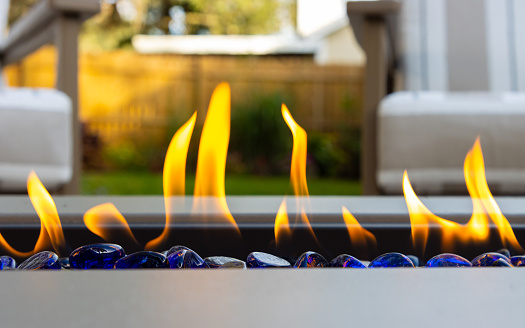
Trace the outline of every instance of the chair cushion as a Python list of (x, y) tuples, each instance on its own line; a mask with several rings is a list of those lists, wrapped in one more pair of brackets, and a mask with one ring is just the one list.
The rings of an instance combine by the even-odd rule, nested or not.
[(452, 93), (426, 91), (422, 92), (404, 91), (389, 95), (380, 104), (378, 116), (378, 185), (384, 193), (402, 193), (402, 173), (406, 169), (414, 188), (419, 194), (454, 193), (466, 193), (463, 170), (463, 163), (467, 153), (474, 143), (476, 137), (480, 136), (485, 162), (487, 179), (493, 193), (525, 193), (525, 147), (523, 143), (525, 139), (525, 93), (492, 93), (488, 92)]
[(6, 88), (0, 88), (0, 192), (22, 192), (26, 190), (27, 177), (31, 169), (35, 171), (47, 189), (54, 189), (71, 180), (72, 172), (72, 105), (71, 100), (62, 92), (52, 89)]

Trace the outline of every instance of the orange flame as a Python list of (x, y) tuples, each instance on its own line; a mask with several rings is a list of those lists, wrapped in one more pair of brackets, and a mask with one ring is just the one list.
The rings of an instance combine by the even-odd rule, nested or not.
[[(220, 209), (226, 220), (230, 222), (235, 229), (239, 231), (237, 224), (232, 216), (227, 204), (225, 194), (225, 173), (227, 153), (230, 133), (230, 88), (228, 84), (223, 82), (218, 85), (213, 92), (201, 135), (199, 147), (194, 194), (194, 209), (201, 207), (207, 208), (208, 205)], [(212, 198), (204, 196), (212, 196)]]
[(369, 248), (377, 249), (377, 242), (375, 236), (370, 232), (362, 227), (354, 216), (350, 212), (347, 208), (343, 206), (342, 208), (343, 218), (347, 227), (351, 243), (354, 248), (366, 246)]
[(291, 231), (288, 217), (287, 213), (286, 200), (283, 200), (279, 208), (278, 212), (276, 216), (274, 230), (275, 238), (277, 247), (281, 244), (283, 239), (291, 237)]
[(487, 242), (490, 233), (487, 213), (497, 226), (504, 247), (511, 247), (517, 250), (523, 250), (517, 241), (509, 223), (503, 215), (491, 194), (486, 181), (484, 163), (480, 143), (478, 138), (473, 147), (466, 156), (464, 164), (464, 172), (466, 184), (473, 203), (473, 213), (468, 223), (464, 225), (438, 217), (425, 207), (416, 195), (411, 185), (406, 170), (403, 177), (403, 189), (410, 217), (412, 231), (411, 231), (414, 248), (424, 253), (428, 239), (429, 225), (434, 224), (441, 226), (443, 251), (453, 251), (458, 243), (480, 243)]
[(135, 238), (125, 218), (112, 203), (106, 203), (95, 206), (84, 213), (84, 223), (89, 230), (95, 234), (101, 237), (106, 241), (111, 241), (110, 230), (101, 227), (105, 225), (112, 225), (120, 227), (133, 242), (137, 245), (139, 244)]
[(282, 115), (285, 121), (292, 133), (293, 139), (293, 145), (291, 165), (290, 176), (290, 180), (294, 190), (300, 212), (300, 217), (302, 221), (308, 228), (311, 234), (317, 242), (315, 234), (312, 228), (305, 210), (305, 199), (299, 198), (300, 196), (305, 197), (308, 202), (309, 191), (308, 193), (306, 174), (307, 150), (307, 135), (304, 129), (296, 123), (285, 104), (282, 104)]
[(151, 250), (159, 248), (168, 238), (170, 229), (172, 202), (171, 196), (185, 196), (185, 181), (186, 163), (189, 145), (195, 124), (197, 114), (195, 111), (191, 118), (176, 132), (171, 141), (166, 154), (163, 172), (163, 187), (166, 218), (166, 223), (163, 231), (160, 236), (148, 242), (145, 247), (146, 250)]

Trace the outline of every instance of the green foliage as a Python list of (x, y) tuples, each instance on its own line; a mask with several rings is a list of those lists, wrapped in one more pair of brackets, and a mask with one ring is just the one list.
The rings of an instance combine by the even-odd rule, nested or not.
[(261, 174), (265, 174), (286, 173), (290, 168), (285, 166), (286, 158), (292, 147), (292, 136), (282, 117), (281, 110), (281, 104), (284, 102), (289, 104), (290, 100), (286, 101), (282, 95), (278, 94), (273, 94), (264, 96), (254, 96), (251, 101), (234, 107), (232, 110), (232, 116), (230, 144), (229, 150), (230, 156), (230, 165), (239, 168), (235, 171), (245, 171)]
[(344, 170), (344, 166), (348, 161), (348, 157), (344, 150), (338, 145), (337, 135), (330, 133), (320, 133), (310, 133), (308, 136), (308, 153), (311, 157), (314, 165), (314, 169), (319, 176), (328, 177), (334, 177), (340, 174)]

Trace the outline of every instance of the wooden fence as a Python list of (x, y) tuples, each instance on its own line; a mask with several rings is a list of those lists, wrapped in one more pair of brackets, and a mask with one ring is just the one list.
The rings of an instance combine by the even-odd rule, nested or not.
[[(232, 92), (232, 107), (248, 103), (259, 96), (278, 92), (287, 96), (293, 104), (289, 106), (298, 123), (307, 130), (330, 131), (343, 126), (357, 126), (362, 118), (360, 113), (363, 72), (362, 67), (332, 66), (317, 66), (311, 57), (305, 56), (195, 56), (173, 55), (143, 55), (128, 51), (116, 51), (101, 54), (82, 53), (79, 58), (80, 114), (91, 130), (99, 134), (107, 144), (133, 135), (148, 138), (165, 133), (169, 120), (174, 118), (183, 123), (194, 110), (198, 111), (199, 122), (202, 122), (213, 88), (221, 81), (230, 82)], [(10, 85), (17, 86), (52, 87), (54, 83), (54, 48), (46, 47), (29, 57), (21, 64), (9, 66), (6, 70)]]

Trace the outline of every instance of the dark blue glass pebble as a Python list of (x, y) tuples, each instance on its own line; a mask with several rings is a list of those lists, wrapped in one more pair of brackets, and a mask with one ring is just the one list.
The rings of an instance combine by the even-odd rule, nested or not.
[(120, 259), (115, 263), (114, 268), (116, 269), (120, 269), (157, 268), (166, 268), (166, 258), (163, 254), (155, 252), (147, 251), (142, 251), (131, 254)]
[(11, 269), (17, 268), (16, 267), (16, 262), (12, 257), (8, 256), (0, 256), (0, 266), (1, 266), (0, 270)]
[(512, 267), (514, 266), (507, 261), (503, 259), (498, 259), (491, 265), (494, 267)]
[(511, 259), (511, 264), (514, 266), (518, 267), (525, 266), (525, 256), (513, 256)]
[(70, 264), (69, 259), (68, 257), (62, 257), (64, 258), (59, 258), (59, 262), (61, 266), (62, 269), (69, 269), (71, 268)]
[(43, 251), (33, 255), (20, 264), (18, 267), (19, 270), (30, 270), (51, 269), (55, 269), (60, 270), (61, 268), (58, 255), (53, 252), (47, 251)]
[(329, 265), (328, 261), (321, 255), (318, 253), (310, 251), (303, 253), (297, 260), (294, 265), (295, 268), (308, 268), (321, 267), (325, 267)]
[(195, 269), (198, 268), (208, 268), (208, 265), (204, 261), (198, 254), (191, 250), (187, 249), (181, 249), (168, 255), (167, 260), (167, 266), (174, 269), (181, 268)]
[(495, 252), (501, 254), (505, 256), (510, 259), (511, 255), (509, 250), (505, 248), (502, 248)]
[(230, 262), (236, 262), (245, 263), (245, 262), (234, 258), (222, 256), (214, 256), (210, 257), (204, 258), (204, 262), (210, 267), (208, 268), (218, 268), (223, 265)]
[(76, 269), (112, 269), (116, 261), (125, 256), (124, 250), (121, 246), (114, 244), (101, 243), (97, 244), (93, 244), (80, 247), (74, 250), (69, 257), (69, 263), (71, 268)]
[(379, 268), (400, 267), (414, 267), (413, 262), (406, 256), (400, 253), (391, 252), (393, 253), (387, 253), (379, 256), (370, 262), (368, 268)]
[(431, 268), (436, 267), (471, 267), (472, 263), (466, 259), (458, 255), (449, 253), (445, 253), (437, 255), (432, 258), (427, 262), (426, 266)]
[(281, 258), (268, 253), (260, 252), (253, 252), (248, 255), (247, 259), (246, 264), (248, 268), (259, 268), (280, 267), (289, 267), (291, 266), (289, 262)]
[(167, 257), (173, 253), (174, 253), (181, 250), (192, 250), (189, 248), (184, 246), (178, 245), (177, 245), (170, 248), (165, 255)]
[(418, 257), (414, 255), (407, 255), (407, 257), (411, 260), (415, 267), (419, 267), (420, 263), (420, 261)]
[(346, 254), (343, 254), (338, 256), (331, 261), (328, 266), (331, 267), (354, 268), (366, 268), (366, 266), (360, 261), (354, 257)]
[(475, 266), (492, 266), (494, 262), (498, 260), (499, 259), (501, 259), (508, 262), (511, 261), (507, 257), (499, 253), (492, 252), (490, 253), (485, 253), (480, 255), (472, 260), (472, 265)]

